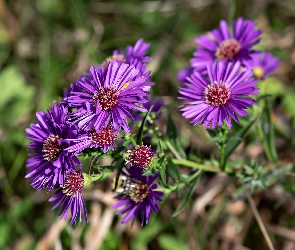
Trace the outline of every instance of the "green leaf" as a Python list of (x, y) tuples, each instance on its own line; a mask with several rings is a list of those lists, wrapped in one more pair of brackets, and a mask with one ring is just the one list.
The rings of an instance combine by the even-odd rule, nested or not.
[(168, 115), (167, 126), (167, 136), (170, 143), (175, 150), (179, 155), (181, 157), (185, 159), (186, 157), (186, 155), (180, 143), (178, 136), (177, 130), (175, 125), (170, 114)]
[[(234, 137), (231, 137), (234, 139), (229, 138), (226, 143), (225, 152), (225, 161), (230, 156), (239, 145), (242, 141), (246, 135), (246, 134), (253, 125), (255, 123), (256, 119), (253, 119), (255, 120), (249, 122), (248, 125), (247, 125), (241, 129), (241, 130), (236, 133)], [(237, 139), (238, 138), (240, 139)]]
[(180, 177), (177, 166), (173, 163), (171, 159), (169, 159), (168, 162), (167, 170), (169, 175), (175, 180), (180, 180)]
[(262, 115), (261, 122), (261, 133), (263, 134), (262, 138), (265, 151), (266, 154), (269, 159), (275, 162), (277, 161), (277, 154), (275, 144), (275, 140), (274, 125), (271, 120), (270, 108), (267, 102), (266, 102), (264, 110)]
[(281, 181), (285, 181), (285, 177), (287, 172), (291, 171), (292, 167), (291, 163), (290, 165), (280, 166), (278, 166), (273, 169), (264, 168), (263, 171), (262, 175), (258, 181), (260, 182), (258, 188), (257, 186), (255, 190), (253, 190), (253, 184), (254, 186), (256, 181), (253, 182), (253, 178), (251, 178), (250, 182), (245, 185), (241, 186), (233, 195), (234, 200), (243, 199), (248, 195), (249, 195), (254, 191), (258, 191), (262, 189), (266, 189), (268, 187), (281, 180)]
[(142, 145), (143, 136), (143, 132), (144, 128), (147, 118), (149, 115), (153, 107), (153, 105), (152, 105), (147, 113), (144, 118), (139, 129), (137, 136), (137, 145)]
[(167, 126), (167, 137), (168, 135), (169, 139), (174, 140), (177, 138), (177, 132), (176, 127), (172, 119), (171, 114), (168, 115)]
[(158, 140), (157, 147), (157, 152), (159, 153), (163, 152), (163, 150), (162, 146), (160, 142), (160, 140)]
[(211, 138), (218, 137), (218, 133), (214, 130), (210, 129), (205, 130), (207, 131)]
[(114, 192), (117, 188), (119, 180), (122, 170), (125, 165), (124, 163), (124, 159), (122, 159), (118, 161), (116, 165), (116, 167), (118, 170), (115, 182), (114, 190), (113, 190)]
[(159, 172), (160, 174), (161, 179), (165, 187), (166, 186), (167, 186), (168, 183), (167, 182), (166, 170), (166, 166), (164, 165), (163, 165), (160, 170)]
[[(34, 99), (34, 93), (35, 91), (33, 87), (29, 85), (26, 85), (25, 80), (16, 67), (10, 66), (1, 71), (0, 78), (1, 85), (0, 98), (0, 113), (1, 115), (0, 124), (9, 126), (7, 128), (9, 129), (19, 123), (24, 117), (28, 117), (30, 111), (33, 107), (34, 103), (32, 100)], [(23, 140), (22, 136), (20, 140)]]
[(153, 175), (157, 172), (156, 169), (148, 169), (144, 171), (143, 171), (142, 175), (144, 176), (148, 176)]
[(208, 144), (209, 144), (213, 142), (218, 142), (219, 144), (221, 140), (222, 139), (218, 137), (214, 137), (210, 139), (205, 143)]
[(184, 241), (185, 240), (180, 239), (179, 237), (175, 237), (175, 235), (161, 234), (158, 239), (160, 245), (160, 249), (165, 250), (184, 250), (188, 249), (188, 247)]
[(179, 205), (176, 210), (172, 216), (173, 217), (177, 216), (185, 207), (189, 201), (200, 179), (202, 171), (200, 170), (196, 172), (194, 177), (188, 185), (188, 187), (184, 194), (182, 199)]
[(143, 227), (135, 234), (133, 240), (129, 243), (131, 243), (131, 250), (145, 249), (148, 244), (160, 234), (161, 234), (162, 231), (164, 231), (168, 224), (163, 222), (159, 220), (155, 220), (153, 224), (151, 220), (147, 225)]
[(113, 151), (109, 150), (108, 152), (110, 152), (110, 154), (112, 157), (113, 158), (117, 157), (119, 153), (120, 154), (125, 148), (124, 146), (121, 146), (117, 148)]

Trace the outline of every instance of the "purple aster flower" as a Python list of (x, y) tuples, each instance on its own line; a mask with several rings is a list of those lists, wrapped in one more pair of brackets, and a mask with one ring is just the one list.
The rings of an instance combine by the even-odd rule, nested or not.
[[(139, 39), (136, 43), (134, 47), (130, 45), (127, 46), (125, 54), (120, 50), (116, 50), (114, 51), (112, 56), (107, 58), (101, 65), (102, 69), (107, 69), (110, 63), (115, 61), (119, 63), (125, 63), (133, 66), (137, 69), (139, 70), (140, 74), (138, 74), (135, 78), (141, 77), (143, 74), (147, 79), (148, 80), (150, 78), (150, 72), (145, 73), (146, 69), (146, 63), (150, 61), (152, 59), (149, 57), (145, 56), (149, 47), (150, 47), (150, 44), (145, 43), (144, 44), (143, 39)], [(143, 86), (143, 90), (147, 92), (150, 90), (151, 86), (153, 86), (155, 82), (150, 82), (146, 81), (145, 86)]]
[(151, 113), (153, 113), (157, 115), (156, 117), (158, 118), (160, 114), (159, 113), (164, 104), (164, 102), (161, 98), (157, 97), (150, 96), (148, 99), (148, 102), (147, 102), (143, 104), (144, 108), (146, 108), (148, 111), (153, 105), (152, 111), (151, 109)]
[(261, 80), (265, 79), (265, 77), (269, 76), (275, 69), (279, 67), (280, 63), (280, 60), (272, 55), (271, 53), (259, 52), (251, 55), (251, 59), (245, 62), (245, 66), (253, 70), (254, 75), (256, 79)]
[(89, 130), (94, 127), (98, 131), (99, 131), (110, 123), (115, 130), (119, 130), (121, 126), (127, 133), (131, 133), (126, 120), (128, 118), (133, 120), (133, 116), (129, 113), (133, 109), (143, 112), (148, 112), (145, 108), (138, 106), (138, 104), (146, 103), (147, 94), (142, 88), (145, 86), (147, 78), (144, 76), (137, 77), (139, 71), (132, 66), (124, 63), (112, 62), (105, 71), (99, 67), (96, 69), (93, 65), (90, 69), (92, 76), (92, 81), (88, 78), (82, 77), (76, 83), (81, 87), (83, 91), (75, 92), (71, 92), (71, 96), (67, 100), (70, 107), (80, 108), (74, 112), (73, 111), (72, 117), (78, 125), (78, 127), (84, 130)]
[(150, 219), (151, 215), (151, 209), (155, 212), (159, 212), (160, 208), (157, 201), (162, 201), (161, 196), (165, 195), (163, 192), (157, 191), (158, 185), (153, 182), (158, 178), (158, 173), (152, 176), (142, 176), (142, 170), (135, 167), (127, 168), (129, 174), (124, 172), (120, 177), (120, 181), (116, 191), (117, 195), (116, 199), (119, 201), (111, 207), (116, 208), (121, 208), (116, 214), (126, 214), (121, 223), (126, 223), (132, 219), (132, 226), (136, 219), (139, 214), (141, 215), (141, 226), (146, 225)]
[(151, 146), (139, 145), (138, 145), (131, 150), (127, 150), (128, 156), (126, 160), (126, 163), (129, 164), (134, 167), (138, 167), (143, 169), (147, 168), (150, 164), (152, 160), (153, 157), (157, 154), (153, 152)]
[(185, 88), (179, 88), (179, 93), (183, 96), (178, 99), (189, 101), (189, 103), (181, 106), (181, 110), (185, 118), (192, 119), (191, 122), (194, 126), (199, 123), (205, 125), (207, 129), (211, 123), (212, 129), (215, 129), (216, 125), (222, 126), (224, 119), (228, 127), (231, 128), (231, 117), (237, 122), (239, 122), (237, 115), (243, 116), (247, 115), (246, 109), (256, 102), (254, 99), (248, 97), (248, 95), (258, 94), (259, 89), (254, 87), (257, 83), (256, 79), (250, 78), (252, 75), (252, 70), (245, 68), (240, 70), (241, 65), (240, 62), (232, 63), (217, 62), (207, 66), (209, 81), (197, 72), (194, 72), (191, 76), (186, 78)]
[(116, 61), (126, 63), (132, 65), (136, 68), (141, 71), (142, 75), (145, 72), (146, 68), (146, 63), (150, 61), (152, 59), (149, 57), (145, 56), (149, 47), (150, 47), (150, 44), (146, 43), (143, 42), (143, 39), (139, 39), (136, 43), (134, 47), (130, 45), (127, 46), (125, 54), (120, 50), (116, 50), (114, 51), (112, 56), (107, 58), (101, 65), (103, 69), (106, 69), (111, 62)]
[(68, 213), (71, 209), (71, 220), (70, 225), (76, 224), (76, 220), (79, 219), (79, 225), (82, 221), (82, 213), (84, 213), (84, 217), (87, 225), (88, 224), (88, 220), (86, 208), (84, 200), (82, 196), (82, 190), (84, 186), (84, 179), (83, 175), (79, 172), (73, 172), (66, 175), (66, 181), (64, 187), (59, 188), (55, 193), (54, 196), (49, 199), (49, 202), (53, 202), (56, 201), (55, 205), (53, 206), (52, 210), (58, 208), (56, 207), (62, 206), (60, 211), (59, 216), (65, 220), (67, 219)]
[(70, 95), (71, 97), (71, 93), (73, 92), (82, 91), (82, 90), (78, 84), (76, 83), (72, 84), (70, 84), (70, 88), (69, 91), (65, 88), (64, 87), (63, 94), (63, 98), (61, 102), (59, 103), (62, 105), (66, 106), (68, 105), (67, 100)]
[[(65, 88), (64, 87), (63, 94), (63, 99), (60, 104), (63, 105), (67, 106), (68, 105), (67, 100), (70, 95), (71, 97), (71, 93), (74, 92), (81, 92), (82, 90), (82, 88), (76, 83), (72, 84), (70, 84), (70, 88), (69, 91)], [(79, 81), (82, 77), (84, 78), (87, 78), (90, 82), (92, 79), (92, 75), (88, 72), (86, 73), (85, 73), (78, 78)]]
[[(164, 102), (161, 98), (157, 97), (149, 96), (147, 102), (143, 104), (143, 106), (146, 110), (150, 110), (151, 107), (153, 106), (153, 107), (150, 113), (151, 114), (153, 114), (155, 118), (156, 119), (160, 118), (161, 114), (161, 108), (163, 107), (164, 103)], [(143, 119), (142, 113), (138, 112), (134, 112), (134, 120), (137, 121), (142, 121)], [(151, 126), (150, 122), (147, 119), (147, 126)]]
[(192, 67), (187, 67), (183, 68), (183, 69), (179, 71), (177, 76), (178, 80), (182, 83), (185, 82), (186, 77), (191, 75), (193, 72), (194, 68)]
[(250, 20), (243, 20), (243, 18), (239, 18), (239, 19), (233, 22), (233, 32), (231, 33), (227, 24), (224, 20), (220, 21), (220, 27), (210, 32), (208, 37), (204, 35), (196, 39), (199, 46), (194, 54), (194, 58), (191, 59), (191, 66), (197, 70), (206, 73), (206, 66), (211, 63), (215, 61), (229, 61), (234, 62), (239, 61), (242, 63), (246, 60), (250, 59), (251, 50), (254, 45), (259, 43), (262, 30), (255, 30), (255, 23)]
[(40, 190), (47, 187), (50, 192), (55, 185), (64, 185), (65, 181), (65, 176), (67, 172), (75, 171), (75, 167), (74, 163), (81, 165), (81, 163), (77, 157), (72, 153), (71, 153), (64, 149), (68, 147), (72, 144), (71, 140), (77, 137), (78, 133), (78, 129), (76, 125), (70, 123), (66, 120), (67, 116), (67, 108), (60, 105), (53, 105), (52, 110), (47, 113), (41, 111), (36, 113), (37, 124), (31, 124), (29, 128), (26, 129), (27, 134), (27, 138), (31, 141), (28, 148), (37, 151), (29, 156), (32, 156), (27, 161), (27, 166), (29, 170), (25, 178), (30, 178), (30, 184), (38, 190)]
[(104, 153), (106, 153), (110, 148), (115, 151), (114, 144), (117, 139), (118, 133), (118, 131), (114, 130), (111, 125), (109, 126), (103, 128), (98, 132), (93, 128), (86, 132), (82, 134), (76, 139), (73, 140), (75, 144), (66, 149), (68, 150), (66, 151), (73, 152), (76, 154), (80, 154), (84, 149), (89, 148), (102, 148)]

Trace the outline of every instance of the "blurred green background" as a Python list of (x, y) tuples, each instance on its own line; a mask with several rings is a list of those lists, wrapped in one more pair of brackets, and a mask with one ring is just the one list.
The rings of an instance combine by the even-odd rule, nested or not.
[[(163, 96), (167, 106), (172, 105), (177, 95), (178, 82), (177, 73), (182, 67), (188, 64), (196, 45), (194, 41), (195, 37), (218, 26), (221, 19), (227, 20), (241, 16), (255, 21), (264, 32), (261, 43), (257, 48), (270, 51), (282, 60), (281, 66), (277, 71), (277, 77), (268, 79), (268, 91), (276, 96), (276, 105), (272, 115), (279, 120), (278, 132), (285, 144), (291, 143), (294, 136), (295, 74), (294, 68), (295, 60), (295, 0), (255, 0), (249, 1), (211, 0), (128, 1), (36, 0), (0, 0), (0, 182), (1, 201), (0, 208), (0, 249), (136, 249), (158, 249), (169, 250), (200, 249), (268, 249), (261, 232), (248, 207), (247, 201), (232, 202), (228, 193), (221, 194), (211, 187), (224, 188), (224, 176), (205, 176), (194, 196), (195, 202), (176, 218), (170, 218), (179, 201), (175, 195), (165, 202), (159, 215), (155, 216), (147, 227), (141, 229), (137, 224), (132, 228), (120, 224), (120, 219), (114, 218), (113, 211), (109, 207), (112, 201), (112, 195), (108, 188), (109, 183), (95, 186), (85, 195), (90, 216), (90, 225), (72, 227), (57, 218), (57, 212), (52, 212), (46, 191), (35, 192), (24, 178), (26, 173), (25, 162), (28, 152), (26, 148), (25, 128), (35, 121), (35, 112), (47, 108), (62, 95), (62, 90), (89, 69), (90, 65), (96, 65), (112, 54), (112, 50), (134, 44), (140, 38), (151, 44), (149, 55), (153, 58), (148, 67), (152, 70), (152, 80), (157, 84), (152, 88), (155, 95)], [(254, 199), (259, 206), (263, 219), (268, 222), (270, 235), (278, 249), (295, 249), (295, 239), (294, 198), (289, 193), (283, 192), (285, 198), (282, 202), (279, 190), (277, 195), (266, 191), (261, 193)], [(281, 160), (295, 161), (294, 151), (284, 146), (284, 153), (280, 154)], [(190, 129), (184, 121), (176, 120), (181, 124), (179, 133), (186, 135)], [(261, 148), (252, 147), (248, 157), (253, 157), (260, 152)], [(200, 201), (201, 197), (208, 197), (208, 191), (216, 195), (209, 196), (209, 202)]]

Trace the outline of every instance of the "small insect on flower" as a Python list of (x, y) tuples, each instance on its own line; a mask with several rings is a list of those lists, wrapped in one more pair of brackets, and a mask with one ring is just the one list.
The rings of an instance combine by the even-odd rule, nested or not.
[(35, 151), (27, 161), (27, 167), (29, 170), (25, 178), (30, 178), (30, 184), (38, 190), (40, 190), (46, 187), (50, 192), (55, 185), (64, 185), (66, 172), (75, 171), (75, 167), (74, 163), (81, 166), (81, 163), (77, 157), (72, 153), (64, 149), (72, 145), (72, 141), (70, 140), (77, 138), (78, 132), (78, 126), (71, 124), (67, 121), (67, 109), (61, 105), (53, 105), (52, 110), (47, 113), (41, 111), (36, 113), (37, 124), (31, 124), (29, 128), (26, 129), (27, 134), (27, 138), (30, 142), (28, 148)]
[(180, 107), (184, 117), (191, 120), (192, 125), (201, 124), (199, 125), (205, 124), (207, 129), (211, 124), (213, 130), (217, 125), (222, 126), (224, 119), (229, 129), (232, 127), (231, 118), (232, 118), (239, 123), (238, 115), (243, 116), (247, 115), (246, 109), (257, 101), (247, 96), (258, 94), (259, 89), (254, 87), (257, 83), (256, 79), (251, 78), (252, 74), (252, 70), (245, 68), (241, 70), (241, 66), (240, 62), (232, 63), (217, 62), (207, 66), (209, 80), (200, 75), (198, 72), (194, 72), (190, 77), (186, 78), (185, 87), (179, 88), (179, 92), (182, 96), (178, 99), (189, 101), (188, 103), (181, 106)]
[(124, 172), (120, 177), (117, 190), (114, 191), (117, 195), (116, 199), (119, 201), (111, 207), (116, 208), (123, 207), (116, 214), (126, 214), (121, 223), (126, 223), (132, 219), (132, 225), (133, 225), (138, 215), (141, 215), (141, 226), (146, 225), (150, 219), (151, 215), (151, 209), (155, 212), (159, 212), (160, 208), (157, 201), (162, 201), (161, 196), (165, 195), (162, 191), (157, 191), (158, 185), (153, 182), (158, 178), (158, 173), (152, 176), (142, 176), (142, 170), (138, 168), (131, 167), (126, 169), (130, 174)]
[(223, 19), (220, 23), (220, 27), (210, 32), (208, 36), (204, 35), (196, 39), (196, 41), (199, 45), (197, 49), (194, 54), (194, 58), (191, 59), (191, 66), (198, 71), (202, 73), (206, 73), (206, 66), (211, 63), (215, 61), (235, 62), (239, 61), (243, 64), (244, 61), (250, 59), (251, 54), (253, 51), (251, 50), (254, 45), (259, 43), (262, 31), (255, 29), (255, 23), (250, 20), (243, 20), (243, 18), (239, 18), (239, 19), (233, 22), (233, 32), (231, 33), (229, 29), (228, 25)]
[(259, 52), (258, 52), (251, 55), (251, 59), (245, 62), (245, 66), (253, 70), (253, 73), (256, 79), (261, 80), (265, 79), (268, 76), (277, 68), (278, 68), (280, 64), (280, 60), (272, 55), (271, 53)]
[(61, 187), (55, 192), (54, 196), (49, 199), (49, 202), (56, 202), (52, 209), (56, 209), (56, 208), (61, 206), (61, 210), (59, 216), (65, 220), (67, 219), (69, 210), (71, 210), (71, 218), (70, 225), (76, 224), (76, 220), (79, 219), (79, 225), (82, 221), (82, 213), (84, 213), (84, 217), (87, 225), (88, 224), (88, 220), (86, 208), (84, 200), (82, 196), (82, 190), (84, 186), (84, 178), (81, 172), (75, 172), (67, 174), (66, 179), (65, 186)]

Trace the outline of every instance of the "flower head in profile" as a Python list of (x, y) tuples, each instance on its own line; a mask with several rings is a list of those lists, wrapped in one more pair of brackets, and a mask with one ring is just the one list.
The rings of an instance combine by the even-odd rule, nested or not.
[(107, 69), (109, 65), (113, 62), (117, 62), (121, 64), (124, 63), (134, 66), (138, 71), (139, 69), (139, 74), (136, 75), (134, 80), (139, 77), (143, 76), (147, 78), (147, 80), (145, 84), (142, 88), (146, 92), (150, 91), (151, 86), (153, 86), (155, 82), (150, 82), (148, 81), (150, 77), (150, 72), (146, 72), (146, 63), (150, 61), (151, 59), (150, 57), (146, 56), (147, 51), (150, 46), (150, 44), (146, 43), (143, 42), (143, 39), (139, 39), (133, 48), (131, 45), (127, 45), (125, 53), (122, 52), (122, 50), (117, 50), (113, 51), (113, 56), (109, 57), (101, 64), (101, 68), (103, 69)]
[(150, 57), (146, 56), (147, 51), (150, 46), (150, 44), (146, 43), (143, 42), (143, 39), (139, 39), (133, 48), (130, 44), (126, 48), (125, 54), (120, 50), (116, 50), (114, 51), (112, 56), (107, 58), (101, 65), (103, 69), (106, 69), (110, 63), (114, 61), (121, 62), (131, 65), (132, 65), (137, 69), (143, 74), (145, 72), (146, 68), (146, 63), (150, 61), (151, 59)]
[(266, 79), (264, 78), (268, 76), (277, 68), (278, 68), (280, 64), (280, 60), (272, 55), (271, 53), (259, 52), (258, 52), (251, 55), (251, 59), (246, 61), (244, 64), (245, 64), (245, 66), (253, 70), (253, 73), (256, 79), (261, 80)]
[(78, 129), (76, 125), (70, 124), (67, 120), (67, 109), (61, 105), (53, 105), (52, 110), (47, 113), (41, 111), (36, 113), (37, 124), (31, 124), (29, 128), (26, 129), (27, 134), (27, 138), (30, 142), (28, 149), (36, 150), (27, 161), (26, 167), (30, 169), (25, 177), (30, 179), (30, 184), (38, 190), (40, 190), (46, 187), (50, 192), (54, 185), (65, 185), (65, 176), (67, 172), (74, 171), (76, 170), (74, 163), (81, 165), (81, 163), (77, 157), (72, 153), (64, 149), (68, 147), (72, 144), (71, 140), (77, 138), (78, 134)]
[(191, 76), (186, 79), (185, 87), (178, 89), (181, 96), (178, 98), (189, 102), (181, 106), (181, 110), (185, 118), (190, 119), (192, 124), (195, 125), (199, 123), (200, 125), (205, 124), (207, 129), (211, 124), (213, 130), (217, 125), (222, 126), (224, 120), (230, 129), (231, 127), (231, 117), (237, 122), (239, 122), (238, 115), (243, 116), (247, 115), (246, 109), (256, 102), (256, 101), (248, 96), (258, 94), (259, 89), (254, 87), (257, 83), (256, 79), (251, 78), (252, 74), (252, 70), (245, 68), (241, 70), (241, 66), (240, 62), (232, 63), (217, 62), (207, 66), (209, 79), (203, 77), (198, 72), (194, 72)]
[(117, 190), (115, 191), (117, 195), (116, 199), (119, 201), (111, 207), (116, 208), (121, 208), (116, 214), (126, 214), (121, 223), (126, 223), (130, 220), (132, 220), (132, 225), (133, 225), (138, 215), (140, 215), (141, 221), (142, 226), (147, 224), (150, 219), (152, 210), (155, 212), (159, 212), (160, 208), (157, 201), (162, 201), (161, 196), (165, 195), (162, 191), (157, 191), (158, 185), (154, 181), (158, 178), (158, 173), (152, 176), (142, 176), (142, 169), (134, 167), (127, 168), (129, 174), (125, 173), (121, 175)]
[(104, 127), (98, 132), (95, 128), (90, 129), (89, 131), (85, 132), (78, 137), (78, 138), (73, 140), (75, 144), (66, 149), (70, 152), (75, 152), (75, 154), (80, 154), (84, 149), (89, 148), (102, 148), (103, 152), (105, 153), (110, 149), (115, 150), (114, 144), (117, 139), (118, 135), (118, 131), (114, 130), (111, 125)]
[(194, 69), (193, 67), (189, 66), (190, 67), (186, 67), (180, 70), (177, 75), (178, 80), (182, 83), (185, 82), (186, 77), (191, 75), (193, 73)]
[(252, 47), (258, 43), (259, 43), (262, 31), (255, 28), (255, 23), (250, 20), (243, 20), (243, 18), (239, 18), (239, 19), (233, 22), (233, 30), (231, 33), (227, 24), (224, 20), (220, 21), (220, 27), (210, 32), (208, 36), (204, 35), (196, 39), (196, 41), (199, 45), (197, 49), (194, 53), (194, 58), (191, 59), (191, 66), (202, 73), (206, 73), (206, 66), (211, 63), (215, 61), (235, 62), (239, 61), (242, 63), (246, 60), (250, 59), (250, 56), (252, 52)]
[(138, 105), (147, 102), (147, 94), (143, 89), (147, 80), (146, 76), (140, 75), (138, 78), (139, 71), (133, 66), (124, 63), (112, 62), (105, 71), (99, 67), (97, 69), (93, 66), (89, 69), (93, 79), (83, 77), (76, 82), (81, 87), (82, 91), (72, 92), (67, 101), (70, 107), (79, 108), (72, 115), (72, 119), (77, 123), (79, 128), (85, 130), (89, 130), (93, 128), (98, 132), (109, 124), (116, 130), (118, 130), (122, 127), (127, 133), (131, 133), (126, 120), (128, 118), (133, 120), (133, 117), (130, 112), (132, 110), (138, 110), (142, 112), (147, 112), (147, 110)]
[[(149, 115), (155, 119), (159, 119), (161, 116), (161, 110), (164, 105), (164, 100), (158, 97), (157, 98), (153, 96), (149, 96), (147, 102), (143, 104), (143, 107), (147, 110), (149, 111), (152, 106), (152, 108)], [(143, 114), (139, 112), (134, 112), (134, 120), (137, 121), (142, 121), (145, 114)], [(149, 127), (151, 127), (151, 122), (149, 118), (149, 116), (145, 124)]]
[(82, 192), (84, 185), (84, 178), (81, 172), (73, 172), (67, 174), (66, 177), (65, 186), (61, 187), (55, 192), (54, 196), (49, 199), (49, 202), (56, 202), (52, 209), (56, 209), (57, 207), (61, 207), (61, 212), (60, 210), (59, 216), (65, 220), (67, 219), (69, 211), (71, 210), (71, 218), (70, 225), (76, 224), (77, 218), (80, 224), (82, 221), (82, 215), (84, 212), (84, 217), (87, 225), (88, 224), (88, 220), (86, 208), (84, 200), (82, 196)]

